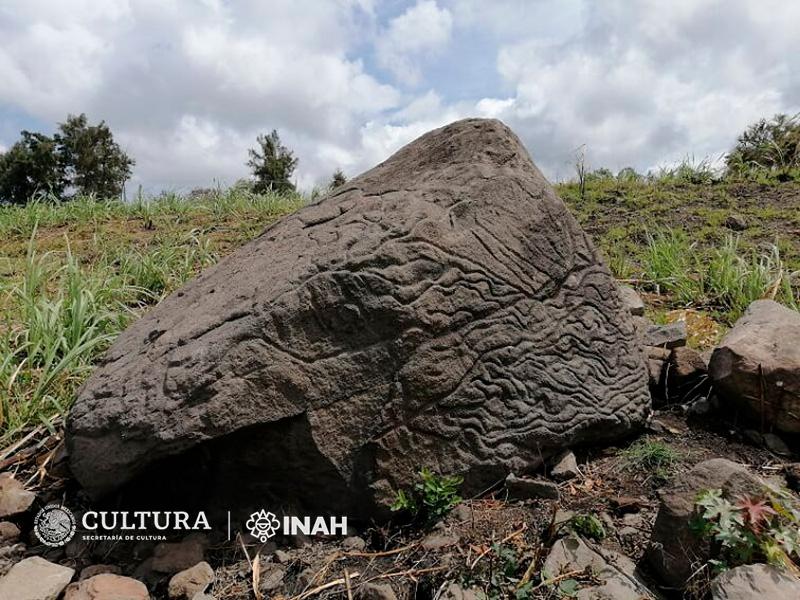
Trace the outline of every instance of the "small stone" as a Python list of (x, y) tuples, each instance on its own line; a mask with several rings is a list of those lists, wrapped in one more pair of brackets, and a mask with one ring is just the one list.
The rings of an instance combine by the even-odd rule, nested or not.
[(204, 592), (209, 585), (214, 581), (215, 576), (214, 571), (208, 563), (203, 561), (190, 568), (178, 573), (171, 578), (168, 585), (168, 595), (173, 600), (191, 600), (197, 593)]
[(291, 562), (291, 555), (283, 550), (276, 550), (273, 555), (275, 562), (279, 564), (285, 564)]
[(640, 511), (645, 503), (643, 499), (635, 497), (618, 496), (612, 500), (612, 504), (619, 512), (626, 513), (634, 513)]
[(551, 469), (551, 477), (557, 481), (564, 481), (572, 479), (580, 475), (580, 471), (578, 467), (576, 458), (573, 452), (568, 451), (559, 458), (556, 465)]
[(619, 530), (618, 534), (621, 539), (627, 539), (634, 538), (639, 535), (639, 531), (637, 528), (630, 526), (626, 526)]
[(355, 596), (358, 600), (397, 600), (397, 597), (392, 587), (387, 584), (366, 583), (358, 587)]
[(18, 527), (14, 524), (10, 522), (0, 522), (0, 542), (7, 543), (15, 543), (19, 539), (20, 535), (20, 531)]
[(724, 227), (725, 227), (734, 231), (742, 231), (746, 229), (747, 225), (745, 220), (743, 216), (738, 214), (729, 214), (723, 223)]
[(454, 509), (453, 514), (458, 521), (464, 523), (468, 522), (472, 522), (473, 518), (473, 511), (471, 507), (463, 503), (460, 504)]
[(445, 591), (443, 595), (441, 596), (442, 600), (478, 600), (484, 597), (484, 594), (483, 594), (471, 589), (463, 589), (459, 584), (452, 583)]
[(196, 594), (192, 599), (193, 600), (216, 600), (216, 598), (210, 594), (204, 593), (200, 593)]
[(567, 523), (574, 517), (576, 513), (574, 511), (558, 508), (556, 512), (553, 524), (557, 526)]
[(658, 347), (668, 349), (685, 346), (687, 339), (687, 327), (685, 321), (681, 320), (661, 326), (656, 326), (645, 333), (644, 340), (645, 345)]
[(101, 574), (108, 574), (121, 575), (121, 568), (115, 565), (96, 564), (88, 566), (81, 570), (79, 578), (79, 582)]
[(164, 542), (157, 545), (154, 551), (152, 566), (152, 570), (168, 574), (183, 571), (203, 561), (203, 545), (198, 539), (192, 539), (174, 543)]
[(559, 492), (557, 484), (547, 480), (522, 478), (509, 473), (505, 481), (505, 485), (511, 499), (521, 500), (538, 499), (546, 499), (559, 500)]
[(800, 580), (786, 572), (764, 564), (753, 564), (733, 568), (722, 573), (711, 582), (711, 600), (751, 600), (755, 599), (774, 600), (795, 600), (800, 597)]
[(307, 568), (300, 572), (297, 577), (297, 582), (301, 589), (306, 589), (311, 585), (315, 578), (316, 574), (314, 570)]
[(669, 359), (664, 383), (666, 400), (672, 403), (684, 403), (699, 399), (706, 399), (711, 391), (711, 382), (708, 372), (707, 361), (696, 351), (687, 347), (680, 347), (672, 349)]
[(800, 492), (800, 463), (793, 463), (784, 466), (784, 473), (787, 483), (788, 488), (795, 492)]
[(73, 569), (52, 563), (40, 557), (31, 557), (23, 560), (13, 566), (10, 570), (0, 581), (0, 598), (4, 600), (56, 600), (72, 579), (74, 573)]
[(348, 551), (361, 552), (366, 548), (366, 542), (361, 538), (357, 536), (352, 536), (344, 539), (342, 543), (343, 548)]
[(791, 456), (792, 453), (782, 438), (773, 433), (765, 433), (763, 436), (763, 442), (770, 450), (776, 454), (784, 456)]
[(134, 579), (113, 574), (104, 573), (70, 585), (65, 592), (64, 600), (151, 600), (148, 591), (144, 584)]
[(645, 309), (643, 301), (637, 292), (629, 286), (621, 285), (619, 289), (621, 299), (631, 315), (640, 317), (644, 315)]
[(33, 503), (35, 499), (35, 493), (25, 489), (23, 484), (15, 479), (9, 473), (2, 473), (0, 476), (0, 518), (18, 515), (27, 511)]
[(452, 534), (448, 534), (432, 533), (425, 537), (422, 541), (420, 545), (424, 550), (438, 550), (446, 547), (455, 546), (459, 541), (459, 536)]
[(286, 570), (284, 566), (268, 563), (262, 567), (259, 587), (260, 591), (265, 593), (275, 589), (282, 584)]
[(700, 416), (709, 413), (711, 410), (711, 404), (709, 400), (705, 398), (701, 398), (691, 403), (686, 409), (687, 414), (692, 415), (696, 415)]

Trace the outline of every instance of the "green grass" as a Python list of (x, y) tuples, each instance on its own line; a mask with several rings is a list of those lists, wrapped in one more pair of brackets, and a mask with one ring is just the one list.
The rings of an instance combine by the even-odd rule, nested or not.
[(0, 206), (0, 317), (0, 443), (5, 443), (31, 427), (43, 426), (53, 431), (72, 403), (78, 387), (89, 376), (99, 356), (128, 324), (188, 279), (261, 232), (267, 224), (307, 203), (307, 199), (299, 195), (256, 195), (237, 188), (229, 190), (215, 190), (191, 199), (171, 194), (127, 204), (119, 201), (105, 202), (89, 197), (58, 204), (38, 200), (24, 206)]
[(682, 454), (665, 443), (657, 440), (647, 439), (639, 439), (628, 448), (619, 453), (620, 459), (617, 466), (620, 471), (628, 471), (646, 473), (648, 478), (654, 478), (661, 482), (669, 479), (672, 467), (681, 459)]

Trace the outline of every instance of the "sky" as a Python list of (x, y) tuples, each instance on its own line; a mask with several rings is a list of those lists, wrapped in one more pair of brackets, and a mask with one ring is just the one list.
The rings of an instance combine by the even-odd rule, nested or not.
[(231, 184), (248, 175), (247, 154), (259, 134), (275, 129), (300, 162), (294, 179), (302, 190), (325, 183), (338, 167), (350, 178), (370, 168), (426, 131), (464, 117), (499, 117), (520, 136), (537, 164), (552, 181), (571, 178), (579, 150), (590, 168), (632, 166), (641, 171), (688, 158), (718, 160), (748, 124), (779, 112), (800, 112), (800, 1), (784, 0), (273, 0), (0, 0), (0, 150), (14, 144), (22, 129), (51, 133), (69, 114), (86, 113), (91, 122), (106, 121), (123, 149), (137, 161), (130, 188), (177, 191)]

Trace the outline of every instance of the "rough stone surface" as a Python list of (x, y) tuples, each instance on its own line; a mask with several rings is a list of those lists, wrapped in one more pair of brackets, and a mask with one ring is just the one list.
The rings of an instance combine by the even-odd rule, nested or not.
[[(393, 499), (397, 489), (413, 484), (421, 463), (438, 472), (465, 476), (464, 494), (481, 491), (507, 473), (537, 467), (543, 458), (576, 444), (614, 440), (642, 426), (649, 408), (645, 368), (630, 316), (597, 250), (533, 163), (518, 138), (499, 121), (470, 118), (422, 136), (373, 169), (342, 186), (325, 199), (277, 222), (252, 242), (204, 272), (146, 314), (119, 337), (81, 391), (69, 415), (67, 441), (72, 472), (92, 496), (102, 496), (150, 468), (149, 488), (169, 498), (167, 466), (182, 474), (175, 497), (203, 497), (206, 505), (228, 492), (251, 498), (314, 503), (333, 514), (346, 509), (365, 517)], [(186, 491), (187, 480), (207, 488)]]
[(65, 592), (64, 600), (151, 600), (146, 586), (141, 582), (131, 578), (108, 573), (104, 573), (70, 585)]
[(519, 477), (509, 473), (505, 481), (505, 486), (508, 492), (510, 499), (520, 500), (539, 499), (546, 499), (559, 500), (559, 494), (558, 485), (548, 480)]
[(0, 518), (18, 515), (28, 510), (35, 500), (35, 493), (25, 489), (23, 484), (15, 479), (8, 473), (0, 473)]
[(680, 347), (672, 349), (666, 368), (664, 382), (664, 395), (667, 402), (689, 403), (709, 396), (711, 389), (711, 383), (708, 373), (708, 366), (706, 362), (698, 352), (688, 347)]
[(681, 320), (665, 325), (652, 327), (644, 336), (644, 345), (670, 349), (685, 346), (687, 339), (687, 327), (685, 321)]
[(466, 589), (455, 583), (451, 583), (441, 596), (442, 600), (479, 600), (485, 597), (484, 594), (476, 590), (470, 589)]
[(746, 221), (742, 215), (736, 214), (732, 214), (727, 216), (723, 224), (727, 228), (736, 231), (742, 231), (746, 229), (747, 225)]
[(8, 573), (0, 579), (0, 599), (27, 600), (56, 600), (67, 586), (74, 575), (73, 569), (52, 563), (40, 557), (29, 557), (14, 565)]
[(579, 476), (581, 474), (577, 464), (577, 460), (573, 452), (568, 451), (559, 458), (550, 473), (551, 477), (557, 481), (564, 481), (572, 479)]
[(764, 491), (764, 483), (741, 465), (722, 458), (716, 458), (699, 463), (689, 471), (678, 475), (666, 490), (661, 493), (661, 501), (647, 552), (648, 559), (664, 581), (672, 587), (683, 588), (699, 564), (704, 564), (711, 556), (708, 544), (698, 537), (691, 526), (697, 496), (701, 491), (709, 489), (722, 489), (724, 497), (734, 501), (745, 495), (758, 495)]
[(109, 574), (120, 575), (121, 571), (120, 567), (116, 565), (98, 564), (88, 566), (81, 570), (79, 578), (79, 582), (101, 574)]
[(18, 527), (13, 523), (9, 522), (0, 522), (0, 542), (7, 543), (14, 543), (19, 539), (20, 535), (20, 531)]
[(602, 583), (598, 585), (579, 589), (575, 597), (581, 600), (593, 600), (601, 598), (612, 598), (616, 600), (644, 600), (656, 597), (636, 578), (636, 568), (630, 559), (610, 550), (591, 547), (578, 536), (569, 536), (556, 541), (544, 564), (544, 570), (553, 577), (560, 573), (584, 570), (589, 566), (592, 572)]
[(712, 600), (797, 600), (800, 596), (800, 580), (788, 573), (764, 564), (756, 564), (738, 567), (725, 571), (713, 580), (711, 588)]
[(203, 561), (203, 545), (198, 539), (192, 539), (179, 542), (166, 542), (158, 544), (154, 550), (153, 558), (151, 566), (152, 570), (163, 573), (176, 573), (187, 569)]
[(738, 410), (746, 417), (759, 424), (762, 420), (780, 430), (791, 433), (800, 433), (800, 314), (771, 300), (759, 300), (754, 302), (726, 335), (712, 354), (709, 370), (716, 390), (726, 404)]
[(214, 581), (215, 575), (213, 568), (206, 562), (201, 562), (192, 567), (176, 574), (170, 579), (168, 586), (168, 594), (171, 600), (191, 600), (196, 594), (204, 592), (209, 585)]
[(361, 552), (365, 550), (366, 546), (366, 542), (361, 537), (355, 536), (350, 536), (352, 537), (345, 538), (342, 543), (342, 546), (345, 550), (350, 551)]
[(622, 285), (619, 289), (622, 300), (631, 315), (640, 317), (644, 316), (645, 308), (643, 301), (637, 292), (631, 287)]
[(387, 584), (366, 583), (358, 587), (354, 597), (360, 600), (397, 600), (397, 596), (391, 586)]

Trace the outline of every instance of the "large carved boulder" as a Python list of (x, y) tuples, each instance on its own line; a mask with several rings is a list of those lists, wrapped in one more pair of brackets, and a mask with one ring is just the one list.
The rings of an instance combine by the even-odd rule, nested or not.
[(509, 472), (534, 468), (549, 454), (580, 443), (608, 441), (627, 434), (642, 424), (649, 408), (646, 374), (630, 317), (600, 256), (531, 160), (517, 136), (496, 120), (464, 120), (428, 133), (324, 199), (274, 224), (256, 239), (184, 286), (124, 332), (80, 393), (68, 419), (68, 447), (74, 476), (95, 497), (105, 495), (145, 472), (147, 489), (159, 482), (159, 494), (174, 482), (200, 481), (205, 499), (245, 488), (247, 498), (298, 499), (332, 511), (357, 509), (365, 516), (413, 479), (420, 466), (464, 477), (467, 494), (501, 480)]

